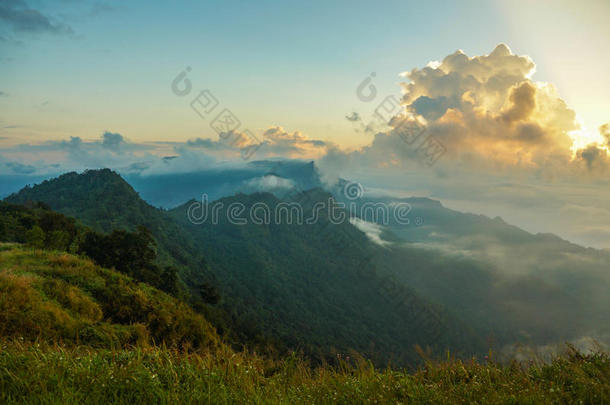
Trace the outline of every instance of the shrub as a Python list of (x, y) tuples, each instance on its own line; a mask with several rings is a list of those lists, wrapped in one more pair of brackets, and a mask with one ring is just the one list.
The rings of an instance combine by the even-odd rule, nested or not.
[(26, 236), (26, 240), (28, 245), (35, 248), (44, 248), (45, 236), (44, 231), (38, 226), (34, 226), (29, 230), (27, 231)]

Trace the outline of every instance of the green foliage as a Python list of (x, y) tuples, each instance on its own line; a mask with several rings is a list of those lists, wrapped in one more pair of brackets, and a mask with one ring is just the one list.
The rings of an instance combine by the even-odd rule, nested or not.
[(177, 269), (171, 266), (166, 266), (160, 275), (160, 289), (177, 297), (180, 293), (179, 282), (179, 278)]
[(167, 404), (233, 403), (238, 404), (362, 404), (366, 403), (519, 404), (571, 403), (604, 404), (610, 400), (610, 362), (606, 353), (584, 355), (573, 350), (547, 364), (499, 364), (487, 362), (447, 360), (443, 362), (431, 363), (414, 373), (388, 370), (379, 372), (363, 360), (342, 359), (336, 368), (322, 367), (313, 369), (294, 355), (280, 361), (270, 361), (248, 353), (235, 353), (225, 348), (207, 352), (187, 355), (157, 348), (130, 350), (93, 350), (82, 347), (69, 349), (5, 342), (0, 353), (0, 402), (6, 403)]
[(216, 289), (207, 284), (203, 284), (199, 285), (198, 292), (204, 302), (208, 303), (213, 305), (218, 303), (221, 298)]
[(38, 226), (34, 226), (26, 232), (26, 240), (28, 245), (37, 248), (43, 248), (45, 244), (45, 234), (43, 230)]
[[(173, 218), (190, 232), (209, 262), (213, 263), (222, 296), (219, 306), (230, 314), (237, 341), (247, 342), (262, 351), (270, 346), (284, 353), (294, 350), (301, 351), (316, 362), (336, 362), (336, 354), (354, 350), (364, 355), (378, 365), (404, 365), (416, 363), (419, 358), (413, 349), (415, 345), (429, 346), (438, 352), (448, 348), (470, 354), (485, 347), (478, 336), (473, 335), (465, 324), (453, 318), (442, 308), (430, 304), (400, 283), (381, 277), (370, 257), (388, 251), (370, 243), (365, 235), (349, 223), (333, 224), (322, 211), (318, 223), (307, 225), (277, 223), (236, 225), (229, 222), (224, 208), (220, 208), (218, 223), (193, 224), (187, 219), (188, 204), (170, 211)], [(228, 207), (236, 203), (243, 204), (246, 212), (255, 204), (265, 203), (272, 213), (281, 201), (268, 192), (224, 198), (214, 203), (218, 207)], [(305, 209), (304, 218), (312, 217), (311, 211), (316, 203), (327, 200), (332, 196), (321, 190), (312, 190), (291, 197)], [(216, 324), (218, 319), (209, 317)]]
[(114, 271), (101, 268), (86, 259), (78, 258), (69, 254), (26, 249), (13, 245), (0, 251), (0, 338), (7, 337), (75, 344), (85, 344), (95, 347), (123, 347), (131, 345), (165, 344), (170, 347), (184, 348), (199, 348), (217, 344), (218, 339), (213, 328), (201, 315), (197, 314), (186, 304), (160, 291)]
[(151, 206), (141, 199), (136, 191), (116, 173), (108, 169), (88, 170), (81, 174), (67, 173), (55, 179), (45, 181), (33, 187), (27, 187), (5, 199), (8, 203), (34, 206), (42, 204), (69, 217), (75, 218), (94, 231), (107, 234), (120, 230), (136, 232), (139, 226), (144, 226), (149, 230), (157, 243), (157, 264), (162, 267), (172, 266), (177, 269), (181, 279), (191, 285), (211, 281), (207, 264), (191, 237), (161, 210)]
[(32, 247), (64, 251), (69, 250), (79, 243), (78, 239), (84, 231), (83, 226), (78, 227), (74, 219), (49, 210), (48, 206), (40, 203), (23, 206), (0, 202), (0, 242), (11, 242), (26, 243)]
[(114, 231), (108, 235), (92, 232), (87, 232), (79, 247), (79, 252), (89, 257), (102, 267), (113, 268), (138, 280), (146, 282), (165, 291), (176, 295), (180, 294), (179, 280), (174, 270), (173, 278), (167, 274), (167, 270), (162, 271), (154, 262), (156, 258), (155, 240), (147, 229), (141, 226), (133, 233), (122, 230)]
[(83, 226), (77, 226), (75, 220), (50, 210), (44, 205), (39, 204), (26, 207), (0, 202), (0, 242), (25, 242), (32, 247), (42, 249), (73, 252), (86, 255), (103, 267), (113, 268), (134, 278), (152, 285), (176, 296), (184, 296), (186, 293), (176, 269), (167, 265), (163, 271), (156, 263), (157, 253), (155, 240), (150, 232), (143, 226), (138, 226), (136, 232), (117, 230), (108, 235), (96, 232)]

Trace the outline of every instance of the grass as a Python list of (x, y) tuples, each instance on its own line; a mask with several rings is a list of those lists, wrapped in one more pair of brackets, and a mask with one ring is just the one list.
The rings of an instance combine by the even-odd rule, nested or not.
[(364, 361), (343, 360), (338, 368), (322, 367), (313, 369), (295, 356), (280, 362), (269, 361), (253, 354), (236, 353), (225, 347), (212, 351), (186, 354), (173, 350), (158, 348), (123, 350), (50, 347), (18, 342), (3, 343), (0, 355), (0, 403), (76, 403), (97, 404), (108, 403), (153, 404), (200, 403), (278, 404), (323, 403), (413, 403), (538, 404), (551, 403), (602, 404), (610, 402), (610, 363), (606, 354), (583, 355), (572, 349), (548, 364), (481, 364), (475, 361), (448, 360), (440, 363), (430, 363), (415, 373), (389, 370), (379, 372)]
[(27, 248), (17, 245), (0, 244), (0, 337), (11, 338), (22, 337), (30, 341), (36, 340), (66, 344), (84, 344), (101, 348), (115, 347), (140, 346), (163, 343), (169, 346), (181, 348), (188, 347), (195, 348), (218, 345), (218, 337), (214, 329), (203, 316), (194, 312), (187, 304), (144, 283), (139, 283), (125, 275), (94, 265), (90, 260), (65, 253)]

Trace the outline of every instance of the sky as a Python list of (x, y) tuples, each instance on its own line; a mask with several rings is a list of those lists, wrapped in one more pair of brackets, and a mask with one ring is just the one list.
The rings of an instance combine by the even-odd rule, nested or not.
[(3, 9), (29, 7), (50, 20), (50, 28), (16, 27), (5, 14), (2, 19), (0, 81), (2, 126), (22, 126), (18, 128), (3, 128), (3, 136), (19, 136), (21, 140), (36, 141), (77, 136), (94, 139), (104, 131), (118, 132), (135, 141), (165, 140), (182, 141), (198, 136), (210, 137), (216, 134), (191, 114), (188, 108), (169, 91), (169, 84), (187, 65), (192, 68), (191, 80), (196, 88), (208, 89), (249, 127), (258, 132), (277, 125), (319, 139), (332, 140), (350, 146), (362, 146), (371, 140), (355, 135), (343, 116), (353, 111), (369, 115), (375, 107), (359, 101), (354, 90), (373, 71), (376, 75), (374, 83), (382, 94), (400, 94), (398, 74), (462, 49), (470, 55), (480, 55), (505, 42), (514, 52), (531, 56), (537, 63), (536, 79), (556, 84), (565, 101), (578, 112), (590, 131), (609, 121), (610, 99), (610, 56), (607, 51), (610, 5), (607, 1), (563, 2), (526, 2), (522, 1), (426, 2), (390, 1), (372, 5), (368, 2), (243, 2), (179, 1), (170, 7), (162, 2), (129, 2), (2, 0)]
[[(610, 9), (609, 1), (492, 1), (432, 2), (388, 1), (378, 5), (370, 2), (294, 2), (178, 1), (174, 2), (54, 0), (0, 0), (0, 174), (40, 174), (102, 166), (153, 173), (161, 171), (187, 172), (245, 158), (272, 157), (315, 159), (330, 182), (339, 177), (356, 177), (371, 187), (402, 194), (431, 196), (456, 209), (499, 216), (532, 232), (550, 231), (588, 246), (610, 248), (610, 214), (608, 200), (610, 128), (602, 126), (610, 121), (610, 55), (607, 51)], [(417, 161), (417, 147), (408, 143), (398, 129), (403, 124), (422, 126), (443, 149), (441, 161)], [(214, 126), (227, 110), (238, 127)], [(387, 100), (398, 100), (398, 110), (376, 115)]]

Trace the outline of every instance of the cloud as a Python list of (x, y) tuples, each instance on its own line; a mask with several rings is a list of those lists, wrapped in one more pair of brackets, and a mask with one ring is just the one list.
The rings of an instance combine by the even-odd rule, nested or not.
[(327, 142), (308, 138), (299, 131), (290, 133), (277, 126), (268, 128), (259, 137), (250, 132), (232, 131), (220, 134), (218, 140), (199, 138), (188, 140), (185, 146), (189, 148), (202, 149), (224, 158), (239, 158), (243, 153), (249, 150), (255, 153), (251, 157), (257, 159), (275, 157), (311, 159), (320, 157), (325, 154), (329, 146)]
[(194, 148), (200, 148), (212, 150), (224, 150), (228, 148), (228, 146), (218, 141), (214, 141), (208, 138), (197, 138), (186, 141), (186, 145), (189, 147)]
[(606, 149), (598, 146), (599, 145), (590, 145), (585, 148), (577, 151), (577, 161), (584, 162), (587, 168), (591, 172), (601, 172), (605, 173), (610, 166), (610, 158)]
[(356, 217), (350, 217), (350, 223), (355, 226), (369, 238), (372, 242), (381, 246), (387, 246), (391, 244), (391, 243), (382, 239), (381, 235), (383, 231), (380, 225), (370, 222), (361, 219)]
[(271, 174), (266, 175), (261, 177), (251, 179), (247, 181), (240, 190), (245, 193), (249, 193), (265, 191), (270, 192), (281, 190), (291, 189), (295, 187), (294, 181)]
[[(86, 140), (77, 136), (68, 139), (48, 141), (34, 144), (21, 144), (0, 149), (4, 155), (27, 162), (37, 161), (32, 170), (38, 174), (43, 174), (47, 171), (58, 172), (51, 164), (59, 164), (60, 169), (66, 171), (107, 167), (127, 173), (136, 172), (142, 174), (183, 173), (207, 169), (222, 164), (229, 164), (235, 166), (243, 166), (247, 160), (257, 160), (271, 158), (299, 158), (308, 159), (317, 158), (325, 154), (329, 146), (326, 142), (309, 138), (297, 131), (290, 133), (279, 127), (272, 127), (257, 136), (248, 131), (241, 132), (237, 131), (221, 133), (217, 139), (196, 138), (183, 142), (167, 142), (133, 143), (119, 133), (105, 131), (98, 139)], [(6, 170), (14, 170), (6, 166)]]
[[(553, 84), (532, 81), (536, 63), (529, 57), (513, 54), (507, 45), (500, 44), (490, 54), (471, 57), (459, 50), (445, 57), (441, 62), (414, 69), (402, 74), (408, 81), (401, 84), (403, 96), (387, 120), (387, 125), (377, 130), (370, 144), (353, 152), (329, 149), (329, 155), (321, 160), (321, 164), (339, 171), (332, 176), (336, 178), (352, 169), (365, 166), (374, 169), (394, 168), (406, 170), (418, 170), (435, 163), (433, 170), (438, 176), (459, 176), (464, 173), (479, 173), (516, 176), (531, 176), (548, 179), (566, 177), (603, 176), (610, 168), (605, 149), (608, 145), (596, 145), (602, 149), (598, 151), (590, 146), (575, 151), (574, 140), (582, 130), (575, 114), (560, 97)], [(610, 143), (610, 128), (604, 127), (599, 130), (605, 137)]]
[[(107, 167), (124, 172), (142, 172), (146, 171), (155, 172), (181, 172), (199, 169), (208, 165), (216, 159), (189, 147), (184, 143), (174, 143), (170, 144), (162, 143), (132, 143), (119, 133), (106, 131), (98, 139), (86, 140), (77, 136), (66, 139), (16, 145), (0, 149), (0, 153), (8, 158), (13, 162), (19, 161), (28, 165), (26, 170), (15, 164), (3, 165), (4, 171), (11, 172), (27, 170), (31, 173), (36, 173), (41, 175), (66, 171), (81, 170)], [(168, 157), (168, 152), (176, 154)]]
[[(36, 173), (38, 166), (46, 165), (42, 161), (32, 162), (22, 162), (15, 159), (8, 159), (1, 155), (0, 156), (0, 175), (10, 174), (11, 175), (28, 175)], [(46, 164), (47, 171), (53, 168)]]
[(13, 172), (19, 174), (30, 174), (35, 173), (36, 169), (35, 167), (31, 165), (27, 165), (15, 162), (9, 162), (5, 164), (8, 168), (12, 169)]
[(0, 96), (8, 96), (8, 93), (4, 92), (5, 91), (0, 91)]
[(605, 125), (600, 126), (599, 131), (602, 136), (604, 139), (608, 148), (610, 148), (610, 123), (603, 124)]
[(290, 133), (286, 131), (280, 126), (268, 128), (262, 135), (263, 139), (261, 153), (268, 157), (275, 157), (304, 158), (308, 159), (320, 157), (326, 152), (328, 144), (324, 141), (310, 139), (304, 136), (301, 132), (297, 131)]
[(437, 68), (427, 67), (412, 70), (404, 75), (411, 81), (402, 85), (405, 92), (402, 101), (405, 112), (393, 122), (394, 131), (407, 122), (419, 117), (426, 121), (428, 132), (446, 146), (449, 157), (464, 165), (471, 166), (537, 168), (550, 164), (557, 166), (569, 162), (572, 156), (570, 132), (580, 129), (574, 114), (558, 96), (554, 87), (548, 84), (533, 82), (530, 77), (535, 68), (534, 62), (527, 56), (514, 55), (506, 45), (500, 44), (488, 55), (469, 57), (460, 50), (444, 58)]
[(105, 132), (102, 136), (102, 146), (107, 149), (119, 153), (121, 146), (124, 142), (123, 136), (117, 133)]
[[(3, 155), (11, 158), (11, 162), (19, 160), (27, 163), (27, 169), (16, 165), (6, 165), (11, 170), (27, 170), (31, 173), (44, 174), (48, 172), (57, 173), (58, 170), (83, 170), (89, 168), (98, 168), (102, 167), (123, 168), (142, 161), (161, 160), (151, 152), (155, 151), (155, 145), (137, 144), (129, 142), (120, 134), (105, 131), (98, 140), (84, 140), (79, 137), (70, 137), (69, 139), (48, 141), (36, 144), (22, 144), (0, 149)], [(56, 167), (52, 165), (60, 165)]]
[(529, 82), (525, 81), (511, 89), (509, 98), (510, 104), (509, 108), (502, 114), (502, 119), (509, 124), (528, 119), (533, 112), (536, 106), (536, 88)]
[(361, 121), (361, 119), (360, 115), (356, 112), (353, 112), (349, 115), (348, 115), (345, 117), (348, 121), (353, 122)]
[(607, 176), (610, 172), (610, 124), (603, 124), (599, 129), (600, 141), (592, 143), (585, 147), (576, 151), (573, 163), (581, 167), (585, 167), (592, 176), (598, 178)]
[(71, 27), (61, 23), (55, 22), (48, 16), (37, 10), (29, 7), (27, 3), (23, 0), (5, 0), (0, 5), (0, 20), (12, 27), (15, 32), (43, 33), (62, 34), (73, 34)]

